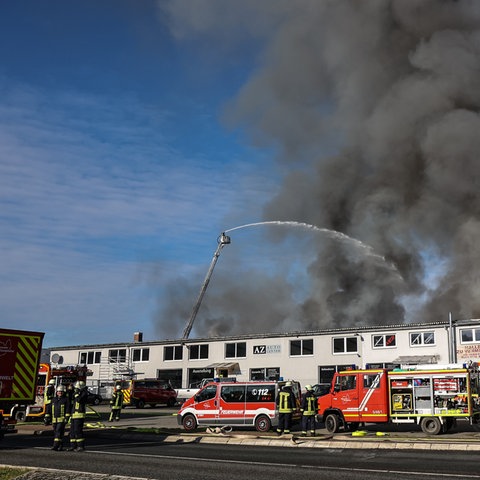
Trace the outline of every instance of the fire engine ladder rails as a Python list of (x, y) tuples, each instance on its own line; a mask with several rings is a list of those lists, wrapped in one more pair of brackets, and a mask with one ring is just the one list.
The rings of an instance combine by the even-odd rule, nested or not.
[(194, 306), (189, 320), (184, 330), (182, 340), (188, 340), (194, 322), (197, 315), (211, 277), (221, 251), (224, 246), (231, 243), (230, 237), (222, 233), (217, 239), (218, 245), (214, 254), (207, 273), (203, 283), (196, 302)]

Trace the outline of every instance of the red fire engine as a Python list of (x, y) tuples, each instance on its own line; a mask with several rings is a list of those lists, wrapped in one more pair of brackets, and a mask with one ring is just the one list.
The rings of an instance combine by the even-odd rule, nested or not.
[(457, 419), (465, 419), (472, 423), (476, 423), (480, 415), (480, 407), (478, 402), (479, 374), (477, 365), (466, 366), (454, 365), (434, 368), (430, 365), (412, 367), (390, 371), (384, 370), (356, 370), (337, 372), (333, 378), (330, 392), (318, 399), (318, 413), (329, 432), (334, 433), (342, 429), (357, 430), (362, 423), (414, 423), (419, 424), (423, 432), (433, 435), (449, 430), (455, 423)]

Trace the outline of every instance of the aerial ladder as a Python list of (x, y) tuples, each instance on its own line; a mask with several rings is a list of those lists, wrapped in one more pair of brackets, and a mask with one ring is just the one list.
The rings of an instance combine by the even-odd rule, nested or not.
[(201, 288), (197, 299), (195, 303), (189, 320), (183, 332), (182, 340), (188, 340), (194, 322), (199, 310), (211, 277), (219, 256), (224, 246), (231, 243), (231, 239), (223, 232), (217, 239), (217, 247), (214, 254), (208, 270)]

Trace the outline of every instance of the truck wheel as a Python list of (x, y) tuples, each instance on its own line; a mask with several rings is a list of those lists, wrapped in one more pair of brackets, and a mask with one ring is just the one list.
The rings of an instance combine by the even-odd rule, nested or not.
[(16, 410), (15, 417), (14, 415), (16, 421), (19, 422), (25, 422), (26, 420), (26, 412), (22, 410), (18, 410), (17, 412)]
[(169, 398), (167, 402), (167, 407), (171, 408), (175, 406), (176, 402), (176, 399), (173, 398)]
[(340, 425), (340, 420), (338, 415), (334, 414), (330, 414), (326, 417), (325, 422), (325, 426), (328, 432), (331, 433), (335, 433), (339, 431)]
[(194, 431), (197, 427), (197, 422), (193, 414), (186, 414), (182, 419), (182, 424), (185, 431)]
[(420, 424), (422, 431), (427, 434), (432, 435), (436, 435), (440, 433), (442, 429), (442, 425), (439, 418), (437, 417), (425, 417), (421, 420)]
[(144, 400), (140, 399), (138, 401), (137, 399), (135, 406), (136, 404), (136, 408), (143, 409), (145, 405), (145, 404)]
[(271, 422), (268, 416), (264, 415), (259, 415), (255, 420), (255, 429), (259, 432), (268, 432), (271, 428)]

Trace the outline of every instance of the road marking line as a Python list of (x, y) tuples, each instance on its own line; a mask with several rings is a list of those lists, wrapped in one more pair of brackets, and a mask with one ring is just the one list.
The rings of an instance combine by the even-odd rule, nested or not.
[[(297, 469), (298, 468), (316, 470), (329, 470), (368, 473), (377, 473), (418, 476), (433, 476), (449, 478), (470, 479), (480, 479), (480, 475), (443, 473), (433, 472), (409, 471), (386, 469), (379, 469), (359, 468), (345, 467), (325, 466), (305, 465), (286, 463), (260, 462), (249, 462), (249, 465), (265, 466), (272, 467), (285, 467)], [(87, 450), (89, 454), (119, 455), (137, 457), (166, 459), (177, 460), (189, 460), (193, 461), (211, 463), (239, 464), (244, 465), (246, 461), (240, 460), (227, 460), (197, 457), (191, 457), (167, 455), (130, 453), (105, 451), (99, 450)], [(145, 443), (143, 442), (130, 445), (140, 445)], [(36, 447), (42, 449), (45, 447)]]

